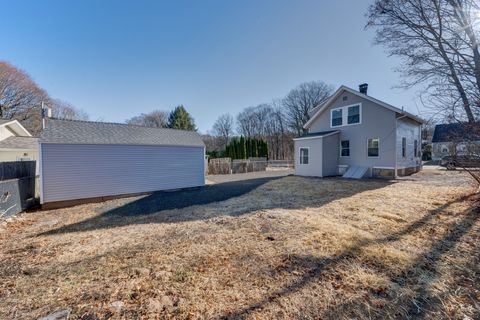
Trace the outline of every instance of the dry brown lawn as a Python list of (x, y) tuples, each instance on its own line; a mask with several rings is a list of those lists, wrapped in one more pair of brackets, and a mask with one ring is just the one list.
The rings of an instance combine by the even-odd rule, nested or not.
[(477, 208), (476, 190), (464, 172), (426, 171), (395, 182), (304, 178), (291, 176), (269, 181), (242, 195), (221, 201), (138, 216), (103, 214), (114, 207), (134, 208), (140, 198), (131, 198), (56, 210), (26, 213), (0, 228), (0, 319), (34, 319), (61, 309), (71, 308), (73, 319), (178, 319), (246, 318), (253, 319), (342, 319), (439, 318), (480, 319), (480, 214)]

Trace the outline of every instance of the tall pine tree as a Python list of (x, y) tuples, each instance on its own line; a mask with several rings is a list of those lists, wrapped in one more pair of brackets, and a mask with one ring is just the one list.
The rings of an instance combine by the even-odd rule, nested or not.
[(178, 105), (170, 114), (168, 120), (168, 127), (174, 129), (179, 129), (183, 130), (196, 131), (197, 129), (194, 122), (193, 118), (190, 115), (186, 110), (183, 105)]

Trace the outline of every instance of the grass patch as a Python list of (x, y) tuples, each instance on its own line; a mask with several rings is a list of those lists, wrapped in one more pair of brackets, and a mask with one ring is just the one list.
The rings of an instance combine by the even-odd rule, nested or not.
[[(0, 319), (33, 319), (63, 308), (72, 308), (72, 319), (135, 318), (152, 318), (209, 319), (213, 318), (292, 319), (336, 318), (341, 319), (400, 318), (423, 317), (428, 319), (451, 318), (480, 318), (480, 226), (476, 190), (465, 173), (429, 170), (397, 181), (351, 181), (334, 178), (323, 179), (292, 177), (271, 180), (221, 201), (155, 211), (156, 200), (139, 197), (26, 214), (0, 227)], [(131, 215), (131, 210), (148, 207), (149, 214)]]

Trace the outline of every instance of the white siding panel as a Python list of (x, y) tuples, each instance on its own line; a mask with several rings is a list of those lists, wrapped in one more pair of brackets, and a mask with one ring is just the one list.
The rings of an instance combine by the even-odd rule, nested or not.
[[(397, 125), (396, 144), (397, 164), (398, 168), (404, 168), (415, 167), (421, 165), (421, 158), (414, 154), (414, 141), (417, 140), (418, 146), (418, 151), (422, 150), (421, 149), (421, 125), (406, 118), (402, 118), (397, 120)], [(403, 158), (402, 149), (402, 138), (406, 137), (406, 154)]]
[(199, 147), (125, 145), (81, 145), (59, 144), (42, 144), (42, 165), (43, 203), (58, 201), (116, 195), (199, 186), (204, 185), (204, 148)]
[[(313, 176), (322, 177), (322, 158), (323, 160), (322, 152), (323, 138), (316, 138), (314, 139), (303, 139), (294, 141), (295, 153), (295, 175), (304, 176)], [(309, 148), (309, 159), (308, 164), (300, 164), (300, 148)]]

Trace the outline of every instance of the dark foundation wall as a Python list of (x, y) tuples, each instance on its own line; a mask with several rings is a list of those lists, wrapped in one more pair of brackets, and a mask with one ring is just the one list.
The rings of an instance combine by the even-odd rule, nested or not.
[[(394, 179), (395, 177), (394, 172), (395, 174), (395, 169), (394, 169), (373, 168), (372, 171), (372, 177), (375, 178)], [(399, 169), (397, 169), (397, 176), (407, 176), (415, 173), (420, 171), (422, 167), (418, 166), (416, 167), (411, 167)]]

